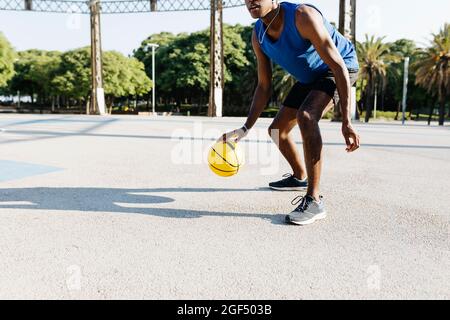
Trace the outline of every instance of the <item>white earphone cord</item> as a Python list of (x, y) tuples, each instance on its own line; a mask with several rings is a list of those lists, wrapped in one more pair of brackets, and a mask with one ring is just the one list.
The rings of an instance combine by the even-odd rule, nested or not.
[(262, 29), (260, 30), (258, 39), (260, 44), (262, 44), (264, 40), (264, 38), (271, 25), (274, 21), (275, 19), (278, 15), (280, 11), (281, 7), (281, 6), (279, 3), (277, 12), (276, 14), (269, 24), (264, 33), (262, 37), (261, 36), (261, 31), (264, 27), (262, 25)]

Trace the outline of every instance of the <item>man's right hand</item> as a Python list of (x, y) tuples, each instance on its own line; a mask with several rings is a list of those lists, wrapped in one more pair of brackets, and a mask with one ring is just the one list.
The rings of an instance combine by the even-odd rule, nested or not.
[(228, 142), (233, 142), (237, 143), (238, 142), (242, 139), (247, 136), (248, 132), (248, 131), (245, 127), (241, 127), (243, 128), (236, 129), (227, 133), (223, 134), (221, 138), (218, 139), (218, 141)]

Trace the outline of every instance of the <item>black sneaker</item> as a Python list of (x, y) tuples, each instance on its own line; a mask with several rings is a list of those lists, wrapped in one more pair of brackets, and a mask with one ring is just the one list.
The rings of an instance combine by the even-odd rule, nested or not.
[(303, 180), (298, 179), (291, 174), (287, 174), (282, 177), (286, 178), (280, 181), (270, 183), (269, 186), (271, 189), (279, 191), (304, 191), (308, 188), (308, 183), (307, 179)]

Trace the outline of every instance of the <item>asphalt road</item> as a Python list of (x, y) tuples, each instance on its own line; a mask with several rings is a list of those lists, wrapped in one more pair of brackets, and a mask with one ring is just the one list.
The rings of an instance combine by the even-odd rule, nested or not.
[[(324, 166), (322, 189), (329, 215), (327, 219), (307, 227), (286, 226), (284, 218), (293, 208), (290, 202), (298, 193), (272, 192), (266, 188), (268, 184), (290, 170), (267, 136), (268, 119), (260, 120), (257, 127), (242, 145), (248, 161), (236, 177), (226, 179), (215, 176), (207, 167), (205, 156), (209, 145), (219, 134), (243, 124), (242, 119), (210, 119), (190, 117), (143, 117), (123, 116), (101, 117), (55, 115), (0, 115), (0, 298), (73, 299), (318, 299), (450, 299), (449, 191), (450, 187), (450, 127), (441, 128), (415, 124), (403, 127), (397, 123), (360, 124), (356, 126), (362, 137), (363, 147), (355, 154), (346, 154), (338, 123), (321, 122), (324, 145)], [(301, 150), (300, 136), (297, 128), (293, 133)]]

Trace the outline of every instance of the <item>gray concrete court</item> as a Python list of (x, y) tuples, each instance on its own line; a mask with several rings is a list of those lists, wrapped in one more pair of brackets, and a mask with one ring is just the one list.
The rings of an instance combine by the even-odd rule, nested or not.
[[(55, 115), (0, 115), (0, 298), (77, 298), (215, 299), (353, 299), (450, 298), (449, 192), (450, 188), (450, 128), (413, 124), (403, 127), (396, 123), (358, 124), (364, 147), (356, 154), (346, 155), (339, 124), (326, 122), (321, 124), (325, 146), (325, 164), (322, 190), (329, 214), (329, 218), (306, 228), (284, 225), (284, 216), (294, 208), (290, 203), (297, 194), (272, 192), (265, 188), (267, 183), (290, 171), (288, 166), (268, 141), (266, 130), (270, 119), (259, 120), (257, 129), (242, 146), (246, 150), (247, 162), (238, 175), (230, 179), (219, 178), (208, 170), (203, 153), (217, 133), (242, 125), (243, 119), (211, 119), (188, 117), (153, 117), (122, 116), (98, 117)], [(295, 131), (295, 135), (301, 149), (299, 132)]]

